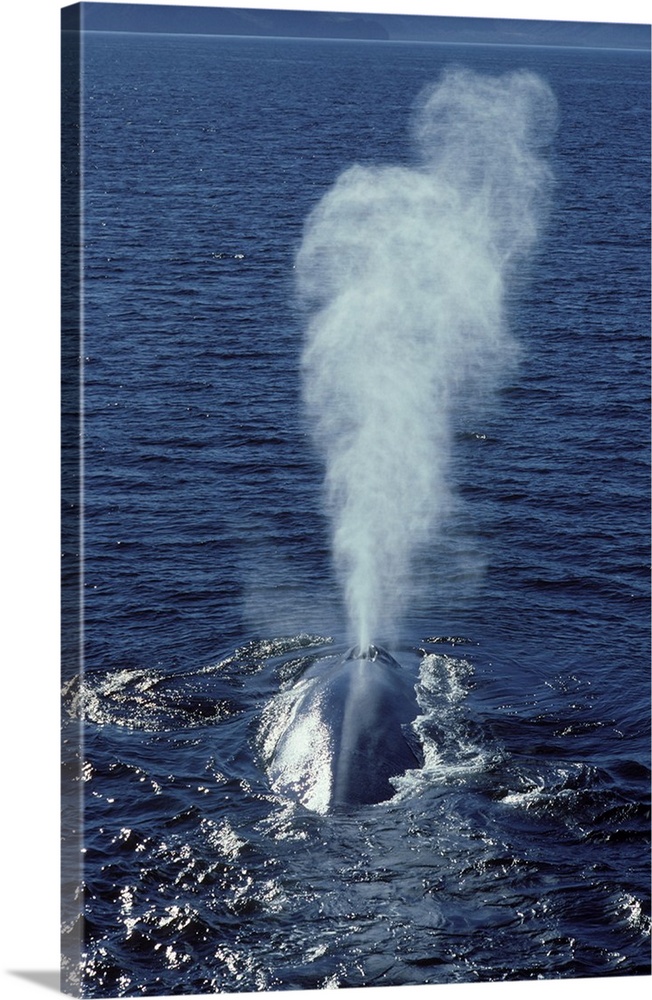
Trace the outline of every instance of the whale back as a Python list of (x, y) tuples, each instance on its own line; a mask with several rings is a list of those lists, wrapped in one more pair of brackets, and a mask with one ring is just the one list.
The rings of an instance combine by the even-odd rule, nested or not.
[(307, 670), (293, 689), (280, 695), (281, 702), (267, 719), (268, 773), (274, 790), (297, 799), (310, 809), (324, 813), (340, 807), (388, 801), (396, 791), (391, 779), (421, 764), (410, 738), (410, 724), (418, 713), (414, 686), (403, 669), (386, 651), (371, 647), (366, 651), (352, 650), (333, 665), (332, 659), (319, 660)]

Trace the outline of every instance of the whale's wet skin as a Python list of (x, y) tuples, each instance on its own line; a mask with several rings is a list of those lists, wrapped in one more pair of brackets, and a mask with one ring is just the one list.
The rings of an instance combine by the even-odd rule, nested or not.
[[(389, 656), (348, 656), (323, 636), (299, 635), (247, 643), (215, 662), (174, 675), (154, 668), (91, 673), (67, 685), (64, 704), (72, 724), (84, 712), (87, 732), (83, 773), (88, 806), (86, 909), (88, 963), (84, 976), (89, 996), (107, 995), (121, 982), (183, 983), (187, 992), (445, 982), (558, 975), (585, 970), (630, 974), (643, 969), (649, 924), (636, 872), (649, 823), (639, 797), (646, 775), (624, 760), (620, 769), (596, 766), (571, 753), (577, 737), (586, 738), (593, 707), (589, 678), (579, 670), (553, 685), (532, 670), (527, 703), (495, 706), (504, 682), (475, 645), (459, 637), (430, 637), (419, 650), (397, 649), (400, 666)], [(603, 851), (629, 859), (630, 874), (604, 867)], [(357, 686), (371, 678), (369, 700)], [(485, 677), (477, 694), (479, 668)]]
[(292, 686), (274, 699), (265, 713), (263, 744), (273, 788), (296, 798), (309, 808), (322, 813), (339, 806), (379, 802), (389, 799), (397, 791), (390, 781), (409, 769), (421, 766), (420, 747), (412, 724), (419, 712), (414, 684), (388, 652), (373, 646), (366, 650), (353, 649), (340, 660), (327, 658), (314, 662)]

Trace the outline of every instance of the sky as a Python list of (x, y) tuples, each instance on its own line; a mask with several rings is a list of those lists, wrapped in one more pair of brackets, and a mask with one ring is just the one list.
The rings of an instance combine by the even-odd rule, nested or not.
[[(55, 989), (58, 961), (59, 850), (58, 833), (59, 769), (58, 444), (59, 316), (58, 140), (59, 118), (58, 63), (60, 0), (16, 0), (3, 8), (2, 127), (4, 152), (1, 167), (5, 201), (3, 211), (3, 341), (2, 442), (3, 474), (2, 506), (4, 587), (3, 592), (4, 683), (2, 740), (4, 796), (0, 851), (3, 862), (4, 933), (0, 953), (0, 990), (12, 1000), (39, 1000)], [(235, 0), (223, 6), (422, 14), (650, 23), (649, 6), (644, 0), (394, 0), (321, 0), (313, 3), (284, 0), (276, 4)], [(590, 980), (423, 987), (408, 996), (423, 1000), (592, 1000), (597, 986), (627, 992), (630, 1000), (647, 997), (649, 978), (630, 978), (613, 982)], [(406, 988), (347, 991), (347, 1000), (404, 1000)], [(315, 1000), (315, 993), (297, 993), (297, 1000)], [(193, 6), (217, 6), (203, 0), (193, 0)], [(36, 906), (32, 884), (41, 885)]]

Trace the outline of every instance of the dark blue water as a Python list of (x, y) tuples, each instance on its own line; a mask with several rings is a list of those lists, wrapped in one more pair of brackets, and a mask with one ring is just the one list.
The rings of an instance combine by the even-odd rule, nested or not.
[[(64, 937), (82, 934), (82, 988), (88, 997), (649, 974), (649, 314), (649, 54), (637, 52), (91, 34), (83, 40), (84, 194), (83, 256), (84, 664), (68, 663), (64, 684), (65, 737), (72, 747), (80, 725), (85, 829), (77, 918), (65, 924)], [(480, 414), (469, 401), (456, 429), (451, 475), (458, 506), (449, 530), (419, 561), (423, 597), (408, 609), (396, 656), (419, 684), (428, 766), (403, 778), (392, 802), (318, 816), (272, 793), (260, 763), (259, 727), (263, 709), (314, 657), (345, 649), (344, 618), (322, 503), (322, 470), (302, 413), (299, 371), (304, 323), (295, 299), (294, 260), (306, 215), (345, 167), (409, 161), (408, 124), (414, 98), (452, 62), (492, 74), (522, 66), (542, 74), (559, 100), (559, 128), (550, 156), (556, 180), (546, 228), (522, 278), (510, 289), (510, 324), (523, 352), (518, 367)]]

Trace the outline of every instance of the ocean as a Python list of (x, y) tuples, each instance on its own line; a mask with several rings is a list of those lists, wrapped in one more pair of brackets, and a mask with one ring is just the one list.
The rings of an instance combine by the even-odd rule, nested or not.
[[(218, 37), (88, 32), (82, 46), (82, 538), (64, 553), (64, 575), (82, 587), (81, 641), (63, 637), (64, 816), (81, 802), (82, 824), (70, 832), (64, 879), (64, 972), (69, 988), (97, 997), (642, 975), (650, 973), (650, 606), (649, 602), (650, 56), (644, 51)], [(412, 166), (410, 120), (418, 96), (453, 66), (487, 78), (525, 69), (547, 83), (557, 103), (557, 127), (544, 152), (552, 175), (545, 216), (534, 244), (506, 286), (506, 319), (514, 357), (484, 400), (462, 376), (447, 379), (456, 400), (444, 477), (449, 500), (442, 528), (423, 541), (411, 565), (416, 581), (391, 638), (391, 651), (418, 689), (426, 765), (402, 775), (389, 801), (320, 814), (274, 790), (264, 766), (261, 725), (269, 706), (320, 658), (342, 655), (352, 641), (324, 495), (324, 456), (315, 443), (304, 400), (305, 308), (297, 291), (297, 258), (307, 218), (345, 169)], [(412, 250), (397, 240), (396, 259), (402, 266)]]

